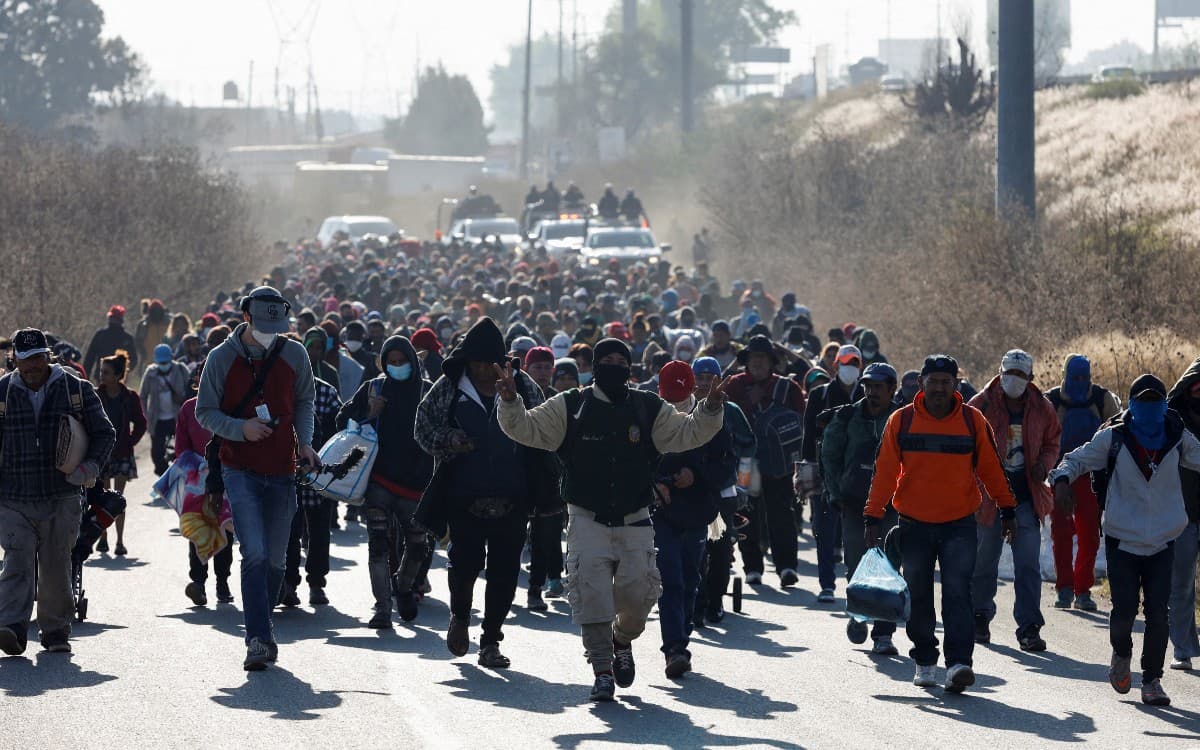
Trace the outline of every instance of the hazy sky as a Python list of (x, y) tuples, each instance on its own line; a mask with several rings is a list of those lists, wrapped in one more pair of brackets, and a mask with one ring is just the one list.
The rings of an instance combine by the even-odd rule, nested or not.
[[(391, 114), (408, 104), (415, 65), (442, 61), (450, 71), (467, 73), (486, 102), (489, 66), (505, 57), (508, 44), (524, 37), (526, 0), (187, 0), (97, 0), (106, 15), (106, 34), (121, 35), (147, 60), (155, 88), (186, 103), (219, 104), (221, 83), (232, 78), (245, 93), (251, 59), (254, 63), (252, 100), (255, 105), (275, 103), (275, 68), (279, 67), (281, 89), (296, 86), (298, 108), (304, 109), (303, 93), (310, 56), (322, 106)], [(834, 64), (876, 53), (876, 39), (887, 35), (890, 4), (891, 34), (897, 37), (935, 36), (940, 3), (946, 36), (951, 36), (955, 19), (973, 15), (973, 30), (981, 43), (986, 20), (983, 0), (830, 0), (777, 0), (776, 5), (796, 11), (800, 24), (784, 33), (780, 43), (792, 47), (793, 64), (785, 70), (793, 75), (808, 70), (812, 44), (831, 43)], [(1073, 0), (1073, 48), (1069, 59), (1080, 59), (1087, 50), (1129, 39), (1148, 49), (1152, 43), (1153, 0)], [(595, 34), (615, 0), (563, 0), (569, 34), (573, 6), (578, 8), (581, 33)], [(534, 31), (557, 30), (559, 0), (534, 0)], [(1163, 41), (1183, 40), (1186, 32), (1168, 32)]]

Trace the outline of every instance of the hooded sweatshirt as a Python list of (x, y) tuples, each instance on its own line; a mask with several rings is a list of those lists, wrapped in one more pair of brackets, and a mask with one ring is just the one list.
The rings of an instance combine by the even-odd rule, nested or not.
[[(224, 342), (210, 353), (205, 365), (197, 397), (196, 417), (202, 426), (222, 438), (220, 457), (224, 467), (271, 476), (294, 475), (297, 444), (311, 446), (314, 432), (315, 390), (311, 365), (306, 350), (298, 341), (281, 339), (282, 348), (265, 381), (261, 394), (255, 394), (244, 409), (236, 414), (231, 413), (253, 386), (255, 375), (263, 365), (267, 351), (256, 345), (249, 347), (241, 341), (249, 323), (241, 323)], [(272, 418), (279, 420), (268, 438), (255, 442), (246, 442), (242, 431), (243, 423), (256, 415), (256, 407), (265, 403)]]
[(378, 435), (379, 453), (372, 470), (372, 480), (377, 481), (395, 494), (417, 499), (431, 478), (433, 466), (432, 458), (419, 447), (414, 438), (414, 428), (417, 408), (424, 394), (432, 385), (424, 379), (421, 364), (410, 341), (403, 336), (392, 336), (384, 342), (381, 352), (381, 361), (386, 362), (389, 352), (401, 350), (414, 369), (407, 380), (398, 381), (385, 374), (363, 383), (350, 402), (346, 404), (338, 414), (336, 422), (338, 430), (344, 429), (351, 418), (360, 423), (368, 423), (370, 395), (380, 393), (387, 403), (381, 415), (371, 422)]

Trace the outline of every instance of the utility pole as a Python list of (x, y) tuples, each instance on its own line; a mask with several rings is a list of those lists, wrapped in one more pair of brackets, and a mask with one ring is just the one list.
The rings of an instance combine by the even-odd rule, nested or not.
[(998, 117), (996, 210), (999, 217), (1006, 218), (1021, 210), (1030, 222), (1036, 220), (1034, 85), (1034, 0), (1005, 0), (999, 4), (998, 45)]
[(251, 123), (252, 97), (252, 92), (254, 69), (254, 61), (250, 60), (247, 88), (245, 122), (245, 137), (247, 146), (251, 143), (251, 137), (250, 133)]
[(1155, 0), (1154, 19), (1153, 56), (1153, 67), (1156, 71), (1159, 70), (1159, 33), (1161, 18), (1161, 4), (1160, 0)]
[(556, 85), (557, 131), (560, 139), (564, 132), (564, 17), (563, 13), (564, 9), (563, 0), (558, 0), (558, 21), (557, 78)]
[(529, 132), (530, 124), (530, 103), (531, 71), (532, 39), (532, 10), (533, 0), (528, 0), (527, 19), (527, 29), (524, 68), (524, 85), (522, 93), (522, 134), (520, 156), (519, 174), (524, 181), (528, 176), (528, 164), (530, 156)]
[(693, 36), (694, 16), (694, 5), (693, 0), (680, 0), (681, 20), (680, 30), (681, 34), (681, 129), (684, 134), (692, 132), (694, 128), (694, 107), (693, 74), (694, 40)]

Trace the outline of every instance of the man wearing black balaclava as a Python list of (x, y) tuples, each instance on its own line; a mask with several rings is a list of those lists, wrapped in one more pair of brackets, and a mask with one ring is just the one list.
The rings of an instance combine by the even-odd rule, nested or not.
[[(500, 363), (507, 362), (503, 334), (491, 318), (482, 318), (473, 326), (442, 365), (442, 375), (417, 406), (414, 435), (417, 444), (435, 459), (434, 474), (416, 512), (416, 520), (441, 538), (448, 528), (450, 543), (448, 570), (451, 615), (446, 638), (447, 648), (456, 656), (464, 656), (469, 648), (469, 626), (475, 581), (486, 565), (485, 603), (478, 663), (489, 668), (508, 668), (510, 660), (500, 652), (501, 629), (515, 596), (529, 511), (550, 512), (562, 506), (552, 470), (553, 455), (527, 448), (505, 434), (497, 424), (498, 391), (495, 372)], [(531, 409), (544, 400), (536, 383), (524, 372), (518, 373), (516, 389)]]
[(596, 679), (589, 698), (594, 701), (614, 701), (616, 686), (630, 687), (636, 675), (631, 642), (644, 631), (646, 620), (661, 591), (649, 506), (654, 500), (654, 473), (660, 453), (680, 453), (705, 444), (720, 431), (723, 419), (724, 390), (721, 381), (713, 385), (702, 406), (689, 414), (681, 413), (654, 393), (629, 388), (631, 356), (628, 344), (616, 339), (603, 339), (594, 347), (594, 385), (561, 393), (532, 410), (517, 396), (520, 373), (496, 367), (500, 427), (514, 440), (529, 447), (556, 451), (564, 466), (563, 492), (569, 512), (567, 574), (567, 589), (575, 623), (581, 626), (585, 650)]

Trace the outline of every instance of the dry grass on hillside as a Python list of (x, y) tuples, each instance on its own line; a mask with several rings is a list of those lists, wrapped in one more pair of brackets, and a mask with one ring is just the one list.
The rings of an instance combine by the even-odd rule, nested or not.
[(1039, 360), (1039, 381), (1048, 387), (1061, 380), (1063, 363), (1068, 354), (1077, 353), (1087, 355), (1092, 362), (1093, 381), (1113, 391), (1125, 402), (1129, 386), (1135, 378), (1144, 373), (1155, 374), (1166, 383), (1168, 388), (1177, 380), (1200, 352), (1200, 342), (1187, 339), (1170, 330), (1158, 328), (1133, 336), (1120, 332), (1087, 335), (1061, 345), (1044, 348), (1034, 354)]

